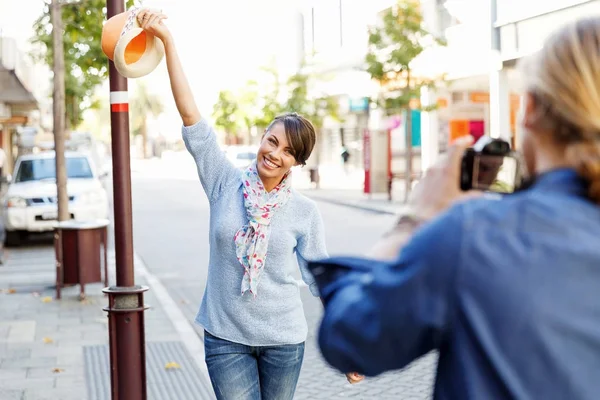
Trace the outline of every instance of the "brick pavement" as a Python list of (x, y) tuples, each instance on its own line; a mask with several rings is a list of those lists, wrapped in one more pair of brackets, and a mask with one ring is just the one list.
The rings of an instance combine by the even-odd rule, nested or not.
[(345, 376), (328, 366), (319, 352), (317, 342), (317, 330), (322, 314), (322, 308), (316, 299), (311, 296), (308, 292), (304, 290), (302, 299), (305, 305), (305, 312), (309, 327), (309, 334), (306, 344), (304, 362), (299, 381), (295, 399), (300, 400), (318, 400), (340, 398), (348, 398), (378, 400), (423, 400), (432, 398), (433, 384), (437, 362), (437, 354), (431, 353), (414, 362), (403, 370), (384, 374), (375, 378), (368, 378), (358, 384), (352, 385), (347, 382)]
[[(321, 357), (315, 342), (315, 334), (321, 315), (322, 305), (308, 293), (306, 288), (302, 289), (304, 305), (309, 327), (309, 337), (306, 344), (305, 357), (295, 399), (361, 398), (373, 400), (384, 399), (430, 399), (437, 357), (430, 355), (414, 363), (405, 370), (366, 380), (357, 385), (350, 385), (343, 375), (328, 367)], [(175, 246), (177, 252), (167, 247), (156, 253), (149, 249), (159, 247), (159, 239), (142, 236), (136, 238), (138, 243), (145, 243), (146, 247), (142, 246), (147, 252), (141, 254), (164, 282), (173, 297), (177, 299), (188, 320), (192, 321), (198, 309), (204, 288), (201, 283), (205, 265), (198, 257), (203, 257), (208, 248), (207, 244), (200, 244), (201, 251), (190, 252), (184, 247)], [(182, 220), (180, 214), (184, 209), (187, 218), (192, 215), (196, 218), (208, 218), (191, 205), (176, 212), (167, 211), (156, 217), (151, 216), (166, 205), (162, 201), (139, 201), (135, 210), (137, 217), (145, 220), (152, 218), (153, 224), (144, 224), (136, 226), (137, 231), (168, 223), (176, 228), (166, 232), (172, 240), (187, 240), (185, 235), (196, 225)], [(168, 164), (163, 167), (158, 162), (154, 169), (141, 169), (134, 177), (135, 194), (138, 198), (150, 198), (153, 189), (158, 185), (165, 185), (160, 174), (171, 179), (189, 179), (192, 185), (197, 185), (197, 175), (175, 172), (178, 168)], [(360, 202), (354, 209), (372, 207), (375, 202), (387, 207), (387, 214), (396, 212), (382, 196), (374, 196), (369, 200), (357, 189), (335, 189), (307, 190), (306, 182), (294, 176), (294, 183), (298, 189), (304, 189), (311, 197), (328, 196), (330, 200)], [(334, 210), (332, 206), (321, 203), (322, 211), (325, 210), (327, 228), (343, 235), (339, 224), (344, 219), (332, 217), (337, 211), (347, 217), (365, 220), (364, 224), (381, 224), (389, 218), (384, 215), (375, 216), (352, 210)], [(169, 183), (168, 187), (176, 198), (183, 193), (202, 195), (196, 187)], [(179, 256), (171, 269), (164, 270), (165, 259), (162, 255), (170, 252)], [(344, 237), (362, 235), (359, 223), (355, 223), (351, 233), (344, 233)], [(196, 173), (192, 165), (181, 165), (181, 170)], [(358, 251), (362, 251), (360, 240), (350, 240)], [(377, 236), (384, 231), (372, 227), (367, 231)], [(333, 242), (340, 241), (349, 242), (332, 237)], [(198, 334), (202, 335), (202, 330), (198, 328)], [(141, 177), (145, 180), (135, 180)]]
[[(0, 400), (75, 400), (90, 399), (85, 373), (84, 346), (107, 345), (107, 321), (105, 313), (101, 309), (106, 303), (106, 299), (98, 294), (102, 286), (98, 284), (87, 285), (88, 299), (84, 302), (77, 301), (78, 287), (64, 289), (62, 301), (54, 300), (52, 257), (52, 248), (34, 247), (23, 250), (9, 250), (7, 265), (0, 269), (0, 355)], [(370, 378), (357, 385), (349, 385), (343, 375), (327, 366), (318, 352), (315, 331), (321, 314), (319, 307), (313, 307), (314, 300), (306, 292), (307, 316), (312, 329), (307, 342), (305, 358), (296, 396), (297, 400), (342, 398), (349, 397), (359, 399), (430, 399), (436, 361), (436, 355), (429, 355), (414, 363), (404, 371), (389, 373), (377, 378)], [(146, 297), (146, 302), (154, 307), (146, 313), (146, 339), (148, 343), (170, 341), (176, 341), (181, 338), (170, 322), (151, 288)], [(144, 276), (138, 274), (136, 281), (145, 284)], [(14, 289), (16, 293), (7, 293), (8, 288)], [(46, 298), (53, 299), (45, 303)]]
[[(64, 288), (61, 301), (55, 301), (53, 251), (50, 246), (34, 246), (22, 249), (10, 249), (7, 254), (7, 263), (0, 267), (0, 400), (105, 400), (97, 395), (104, 392), (92, 389), (98, 386), (109, 387), (108, 367), (100, 376), (89, 377), (86, 373), (85, 349), (100, 346), (102, 350), (107, 350), (108, 338), (107, 314), (101, 310), (108, 302), (101, 293), (102, 284), (91, 284), (86, 286), (87, 299), (82, 302), (78, 300), (79, 287)], [(147, 344), (178, 343), (182, 338), (156, 296), (157, 290), (150, 290), (145, 297), (145, 302), (153, 307), (145, 313)], [(163, 396), (151, 394), (161, 392), (161, 388), (168, 387), (169, 383), (156, 372), (148, 381), (150, 399), (164, 400)], [(199, 379), (203, 374), (189, 361), (193, 358), (184, 353), (183, 358), (170, 360), (191, 369), (185, 373)], [(176, 381), (181, 381), (181, 371), (174, 371), (170, 376)], [(136, 284), (147, 284), (143, 276), (137, 275)], [(211, 397), (203, 390), (197, 393), (205, 398)], [(161, 370), (165, 359), (157, 360)], [(202, 386), (207, 386), (207, 381), (201, 381)]]

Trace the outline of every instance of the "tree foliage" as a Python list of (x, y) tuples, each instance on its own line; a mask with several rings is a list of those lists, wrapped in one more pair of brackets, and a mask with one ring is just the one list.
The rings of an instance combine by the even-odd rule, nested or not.
[(215, 120), (215, 126), (230, 135), (236, 135), (239, 127), (238, 112), (239, 107), (238, 102), (234, 95), (231, 91), (225, 90), (219, 93), (217, 102), (215, 103), (213, 111), (213, 117)]
[(443, 40), (436, 38), (424, 28), (422, 15), (419, 0), (398, 0), (397, 4), (384, 12), (379, 24), (369, 29), (369, 45), (366, 57), (366, 71), (388, 91), (380, 103), (388, 113), (394, 113), (409, 106), (411, 99), (420, 97), (420, 89), (424, 86), (431, 86), (435, 84), (435, 80), (428, 77), (414, 76), (411, 69), (411, 63), (416, 58), (430, 45), (444, 45)]
[(130, 102), (131, 128), (133, 135), (146, 134), (148, 114), (154, 117), (159, 116), (164, 110), (164, 104), (159, 96), (149, 91), (146, 82), (138, 79)]
[(272, 67), (262, 67), (263, 72), (267, 74), (268, 79), (265, 85), (259, 93), (259, 106), (261, 111), (257, 118), (253, 121), (255, 126), (261, 129), (265, 129), (273, 120), (273, 119), (284, 111), (281, 101), (280, 103), (281, 87), (280, 77), (276, 68)]
[[(106, 18), (106, 0), (82, 0), (77, 2), (65, 3), (62, 7), (62, 17), (64, 30), (63, 37), (65, 61), (65, 97), (67, 121), (71, 129), (76, 128), (82, 120), (82, 114), (85, 109), (96, 106), (91, 100), (94, 89), (100, 84), (104, 82), (108, 75), (108, 61), (101, 48), (101, 35), (103, 23)], [(32, 54), (35, 60), (42, 61), (52, 68), (53, 62), (52, 39), (52, 28), (50, 16), (50, 0), (45, 0), (43, 11), (34, 24), (34, 35), (30, 40), (39, 50)], [(127, 0), (126, 5), (127, 9), (133, 5), (134, 0)]]
[(310, 89), (310, 85), (312, 77), (308, 74), (300, 72), (289, 78), (287, 83), (289, 95), (284, 107), (287, 111), (296, 112), (309, 118), (317, 130), (321, 128), (326, 117), (330, 117), (334, 119), (339, 119), (339, 102), (335, 97), (329, 96), (311, 96)]
[(339, 118), (338, 102), (335, 97), (327, 96), (313, 96), (310, 92), (310, 84), (317, 77), (300, 72), (290, 77), (285, 84), (285, 88), (281, 85), (278, 73), (274, 68), (265, 67), (266, 79), (261, 81), (262, 85), (253, 80), (247, 82), (246, 86), (236, 93), (226, 90), (220, 92), (217, 101), (214, 106), (213, 115), (217, 127), (229, 134), (236, 134), (241, 127), (249, 131), (255, 127), (261, 130), (265, 129), (273, 120), (277, 116), (284, 112), (298, 112), (311, 120), (317, 129), (321, 128), (326, 117)]

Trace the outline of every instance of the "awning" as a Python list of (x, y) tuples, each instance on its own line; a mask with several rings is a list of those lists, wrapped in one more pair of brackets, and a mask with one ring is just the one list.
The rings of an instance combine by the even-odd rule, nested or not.
[(20, 110), (27, 111), (31, 111), (39, 109), (39, 105), (37, 100), (35, 97), (30, 91), (26, 89), (13, 70), (7, 70), (0, 66), (0, 102), (6, 103), (10, 105), (18, 106)]

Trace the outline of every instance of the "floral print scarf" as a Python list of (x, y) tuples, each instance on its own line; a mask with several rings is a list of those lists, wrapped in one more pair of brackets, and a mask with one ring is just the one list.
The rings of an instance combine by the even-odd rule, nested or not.
[(236, 245), (236, 252), (238, 260), (245, 270), (241, 286), (241, 295), (249, 291), (256, 297), (258, 284), (261, 272), (264, 268), (269, 240), (271, 231), (270, 224), (273, 214), (285, 205), (291, 196), (291, 171), (286, 174), (281, 183), (270, 192), (266, 191), (258, 174), (256, 160), (242, 174), (244, 203), (249, 222), (237, 231), (234, 237), (234, 241)]

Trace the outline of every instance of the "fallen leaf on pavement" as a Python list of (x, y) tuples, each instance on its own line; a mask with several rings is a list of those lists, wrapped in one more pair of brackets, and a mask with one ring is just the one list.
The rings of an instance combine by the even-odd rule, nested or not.
[(52, 338), (46, 337), (45, 336), (42, 340), (43, 342), (47, 344), (52, 343), (54, 342)]
[(179, 303), (184, 304), (189, 304), (189, 301), (184, 299), (179, 301), (181, 302)]
[(48, 296), (46, 297), (41, 298), (41, 301), (44, 303), (48, 303), (53, 301), (52, 297)]
[(8, 288), (8, 293), (11, 294), (12, 294), (16, 293), (16, 289), (10, 288), (9, 290)]
[(59, 373), (64, 372), (64, 369), (58, 368), (53, 368), (52, 371), (54, 373)]
[(165, 364), (165, 369), (178, 369), (182, 367), (177, 363), (175, 362), (169, 362)]

